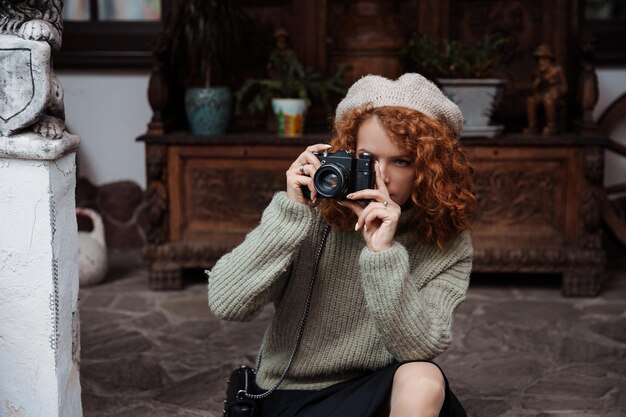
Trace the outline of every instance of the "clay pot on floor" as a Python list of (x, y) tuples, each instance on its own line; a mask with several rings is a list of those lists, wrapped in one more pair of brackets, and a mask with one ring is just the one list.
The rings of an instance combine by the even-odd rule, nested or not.
[(79, 221), (79, 225), (90, 221), (93, 226), (90, 231), (78, 230), (78, 254), (79, 276), (79, 283), (81, 287), (90, 286), (100, 283), (105, 279), (108, 269), (108, 261), (103, 222), (99, 214), (92, 209), (84, 208), (76, 208), (76, 214)]

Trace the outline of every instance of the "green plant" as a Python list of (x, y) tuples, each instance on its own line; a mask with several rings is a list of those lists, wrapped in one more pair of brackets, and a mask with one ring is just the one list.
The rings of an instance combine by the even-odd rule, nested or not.
[(250, 26), (250, 19), (243, 9), (231, 0), (181, 0), (174, 16), (174, 23), (171, 34), (171, 66), (176, 73), (179, 81), (186, 87), (205, 87), (228, 84), (233, 80), (233, 68), (238, 55), (244, 49), (247, 36), (244, 29)]
[(305, 99), (309, 104), (313, 98), (319, 100), (328, 108), (330, 93), (345, 95), (347, 88), (342, 77), (345, 70), (344, 66), (340, 67), (334, 75), (324, 80), (320, 74), (309, 67), (304, 67), (293, 53), (283, 53), (273, 52), (270, 56), (268, 63), (268, 68), (276, 77), (261, 79), (247, 79), (236, 93), (237, 107), (238, 113), (244, 101), (248, 101), (248, 108), (250, 112), (262, 112), (269, 104), (272, 98), (298, 98)]
[(503, 73), (507, 50), (510, 43), (509, 39), (499, 36), (486, 36), (481, 40), (473, 44), (464, 44), (454, 40), (443, 39), (440, 43), (422, 34), (415, 34), (403, 50), (410, 70), (418, 72), (430, 78), (490, 78)]

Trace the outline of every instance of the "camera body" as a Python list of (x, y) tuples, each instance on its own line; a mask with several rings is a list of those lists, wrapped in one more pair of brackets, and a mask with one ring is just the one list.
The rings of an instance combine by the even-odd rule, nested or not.
[[(373, 189), (375, 184), (374, 160), (373, 156), (365, 152), (360, 154), (358, 158), (353, 156), (353, 151), (344, 150), (340, 150), (332, 153), (325, 151), (321, 153), (313, 152), (322, 165), (317, 170), (313, 178), (313, 185), (319, 197), (340, 199), (351, 193), (365, 189)], [(303, 194), (306, 198), (310, 198), (310, 190), (306, 187), (302, 187)]]

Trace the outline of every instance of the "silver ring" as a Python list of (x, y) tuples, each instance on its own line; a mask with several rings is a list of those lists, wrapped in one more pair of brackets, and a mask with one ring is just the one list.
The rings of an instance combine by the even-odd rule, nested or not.
[(300, 173), (300, 174), (304, 174), (304, 168), (305, 164), (301, 163), (300, 162), (298, 169)]
[(384, 208), (386, 209), (388, 205), (388, 202), (387, 201), (383, 201)]

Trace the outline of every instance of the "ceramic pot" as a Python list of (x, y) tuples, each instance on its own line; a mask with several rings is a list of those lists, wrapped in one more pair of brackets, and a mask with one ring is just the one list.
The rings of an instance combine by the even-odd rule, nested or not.
[(278, 136), (289, 137), (301, 136), (303, 134), (306, 111), (307, 111), (307, 102), (303, 99), (292, 99), (276, 98), (272, 100), (272, 107), (276, 118), (277, 132)]
[(463, 113), (464, 121), (463, 133), (460, 137), (493, 137), (501, 133), (504, 127), (500, 125), (496, 126), (491, 125), (491, 117), (496, 107), (501, 99), (506, 80), (498, 79), (438, 79), (442, 90), (451, 100), (457, 104)]
[(225, 133), (231, 117), (233, 99), (231, 89), (227, 87), (211, 87), (209, 88), (188, 88), (185, 92), (185, 106), (186, 114), (192, 133), (196, 135), (221, 135)]
[(103, 223), (99, 214), (92, 209), (84, 208), (76, 208), (76, 215), (89, 219), (93, 225), (92, 231), (78, 231), (78, 254), (79, 276), (79, 283), (81, 287), (94, 285), (103, 281), (106, 276), (108, 269), (108, 261)]

